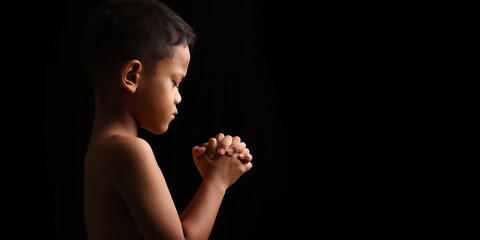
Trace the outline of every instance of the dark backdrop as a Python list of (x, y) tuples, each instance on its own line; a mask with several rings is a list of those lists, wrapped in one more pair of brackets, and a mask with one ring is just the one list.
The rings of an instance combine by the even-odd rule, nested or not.
[[(174, 1), (164, 2), (192, 25), (198, 36), (187, 76), (180, 89), (183, 99), (178, 108), (180, 113), (165, 134), (157, 136), (142, 130), (139, 135), (150, 143), (165, 176), (178, 210), (182, 211), (190, 201), (201, 181), (191, 157), (191, 148), (206, 141), (220, 132), (239, 136), (246, 142), (254, 157), (254, 168), (242, 177), (227, 191), (210, 239), (261, 239), (266, 236), (272, 238), (281, 237), (294, 231), (292, 226), (297, 220), (291, 218), (293, 210), (292, 199), (293, 176), (289, 142), (290, 120), (300, 114), (298, 104), (291, 104), (297, 90), (303, 86), (299, 78), (291, 78), (288, 62), (293, 50), (301, 46), (290, 42), (297, 28), (293, 26), (288, 11), (293, 10), (274, 2), (252, 0), (242, 1)], [(42, 193), (36, 201), (38, 205), (40, 235), (46, 235), (54, 239), (85, 239), (83, 212), (83, 161), (94, 116), (92, 88), (83, 68), (80, 53), (80, 44), (85, 27), (90, 16), (100, 1), (89, 0), (38, 4), (39, 10), (33, 14), (35, 21), (32, 26), (39, 29), (34, 46), (36, 53), (34, 57), (41, 74), (41, 88), (34, 91), (40, 97), (39, 108), (42, 132), (43, 158), (37, 184)]]
[[(409, 142), (400, 137), (409, 133), (408, 124), (414, 118), (398, 110), (398, 102), (406, 97), (396, 97), (396, 89), (404, 83), (405, 71), (411, 63), (400, 58), (409, 54), (409, 35), (401, 33), (389, 19), (390, 9), (381, 12), (364, 4), (328, 6), (324, 4), (259, 0), (230, 1), (214, 0), (204, 1), (164, 1), (193, 26), (198, 36), (187, 78), (180, 88), (183, 100), (178, 107), (180, 113), (164, 135), (156, 136), (142, 130), (139, 135), (149, 142), (164, 173), (178, 210), (182, 211), (192, 197), (201, 180), (190, 156), (192, 146), (200, 144), (220, 132), (243, 137), (254, 157), (254, 168), (239, 179), (227, 192), (210, 239), (276, 239), (288, 237), (299, 239), (315, 236), (379, 236), (408, 234), (422, 218), (413, 219), (411, 207), (415, 199), (403, 194), (396, 183), (408, 181), (408, 177), (395, 175), (404, 164)], [(6, 189), (7, 224), (15, 235), (41, 239), (85, 239), (83, 212), (83, 160), (93, 120), (93, 94), (80, 58), (80, 44), (87, 21), (100, 1), (78, 1), (18, 2), (3, 5), (2, 28), (3, 46), (2, 93), (4, 129), (8, 134), (3, 164)]]

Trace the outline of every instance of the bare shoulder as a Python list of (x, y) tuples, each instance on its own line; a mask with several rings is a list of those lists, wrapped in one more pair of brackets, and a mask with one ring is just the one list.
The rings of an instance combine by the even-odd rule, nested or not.
[(137, 137), (116, 135), (94, 142), (89, 148), (86, 158), (86, 168), (88, 165), (107, 168), (112, 173), (118, 172), (117, 173), (121, 174), (120, 170), (125, 169), (137, 168), (143, 166), (148, 167), (157, 166), (154, 154), (149, 144), (144, 140)]
[(112, 156), (111, 161), (115, 161), (115, 165), (119, 167), (126, 167), (130, 168), (133, 165), (152, 164), (156, 162), (152, 149), (148, 143), (144, 140), (140, 138), (136, 137), (126, 136), (112, 136), (108, 141), (106, 149), (108, 149), (109, 155)]
[(112, 151), (112, 154), (118, 155), (118, 157), (126, 158), (127, 159), (131, 157), (140, 158), (153, 154), (153, 152), (149, 144), (144, 140), (140, 138), (136, 137), (126, 136), (121, 136), (117, 135), (109, 138), (106, 143), (108, 151)]
[(163, 175), (158, 165), (151, 147), (146, 141), (140, 138), (128, 136), (113, 136), (97, 141), (90, 146), (85, 161), (85, 175), (87, 182), (97, 186), (102, 185), (106, 187), (112, 187), (118, 190), (127, 191), (131, 192), (146, 182), (155, 179), (154, 181), (165, 182)]

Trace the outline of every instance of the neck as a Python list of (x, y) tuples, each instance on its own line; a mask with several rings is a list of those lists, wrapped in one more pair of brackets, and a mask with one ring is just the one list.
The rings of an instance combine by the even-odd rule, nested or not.
[(135, 119), (128, 110), (118, 106), (123, 106), (123, 104), (119, 103), (110, 104), (106, 101), (102, 101), (96, 97), (95, 100), (95, 118), (92, 131), (92, 139), (94, 138), (109, 137), (107, 136), (119, 135), (138, 136), (139, 126)]

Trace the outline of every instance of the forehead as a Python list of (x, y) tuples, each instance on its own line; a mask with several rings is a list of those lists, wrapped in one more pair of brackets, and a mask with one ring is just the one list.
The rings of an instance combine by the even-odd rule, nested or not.
[(188, 64), (190, 60), (190, 54), (188, 45), (185, 45), (181, 44), (173, 47), (173, 56), (171, 60), (174, 61), (175, 61), (181, 64)]
[(172, 72), (181, 73), (182, 75), (186, 75), (186, 74), (190, 60), (190, 54), (188, 46), (182, 45), (178, 45), (173, 47), (173, 57), (171, 58), (165, 58), (160, 60), (157, 65), (157, 71), (168, 72)]

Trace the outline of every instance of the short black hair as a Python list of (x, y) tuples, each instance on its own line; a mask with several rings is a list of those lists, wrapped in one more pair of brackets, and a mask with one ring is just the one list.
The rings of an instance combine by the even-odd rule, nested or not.
[(133, 59), (137, 59), (148, 68), (161, 59), (173, 57), (173, 46), (184, 44), (192, 48), (195, 40), (195, 35), (191, 27), (179, 16), (164, 4), (158, 1), (152, 0), (111, 0), (103, 3), (96, 11), (93, 15), (87, 27), (83, 42), (83, 53), (86, 66), (90, 73), (103, 75), (112, 73), (127, 61)]

